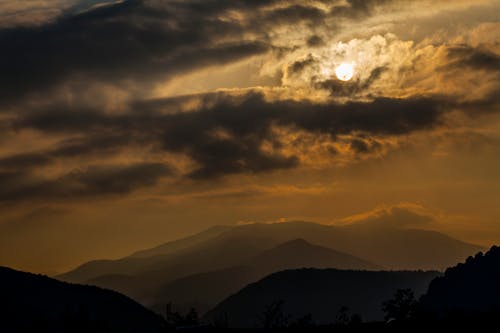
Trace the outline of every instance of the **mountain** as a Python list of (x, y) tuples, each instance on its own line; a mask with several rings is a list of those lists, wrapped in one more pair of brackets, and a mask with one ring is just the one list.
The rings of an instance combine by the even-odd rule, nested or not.
[(500, 316), (500, 247), (492, 247), (488, 252), (484, 254), (480, 252), (473, 257), (469, 257), (465, 262), (457, 265), (446, 270), (444, 275), (432, 281), (426, 294), (420, 299), (425, 308), (444, 316), (455, 313), (482, 314), (496, 314), (497, 318)]
[(168, 261), (172, 254), (182, 254), (184, 250), (188, 251), (192, 248), (215, 237), (230, 228), (225, 226), (215, 226), (194, 235), (162, 244), (156, 247), (149, 249), (138, 251), (124, 258), (113, 260), (94, 260), (86, 263), (67, 273), (55, 277), (64, 281), (77, 282), (85, 282), (97, 277), (108, 275), (131, 275), (145, 271), (155, 266), (156, 263)]
[[(130, 257), (111, 262), (101, 270), (107, 273), (87, 279), (89, 270), (95, 272), (102, 266), (102, 262), (95, 262), (83, 265), (76, 271), (57, 277), (72, 282), (82, 282), (116, 290), (124, 293), (146, 304), (150, 305), (145, 299), (146, 295), (153, 293), (160, 287), (171, 281), (194, 274), (219, 270), (242, 265), (263, 251), (268, 249), (274, 245), (272, 240), (264, 239), (257, 237), (248, 238), (242, 237), (219, 238), (220, 235), (207, 241), (182, 250), (175, 253), (145, 258), (134, 258)], [(137, 267), (142, 267), (142, 271), (137, 271)], [(116, 267), (116, 273), (110, 272)], [(127, 267), (131, 270), (126, 271)]]
[(366, 261), (328, 248), (314, 245), (302, 239), (297, 239), (286, 242), (261, 253), (243, 263), (245, 266), (232, 267), (219, 270), (190, 275), (171, 282), (153, 291), (144, 301), (148, 304), (154, 304), (156, 308), (161, 309), (161, 305), (171, 302), (182, 309), (193, 307), (203, 312), (214, 306), (228, 296), (242, 288), (246, 285), (259, 279), (271, 273), (286, 269), (310, 267), (367, 270), (379, 270), (383, 268)]
[(213, 226), (199, 233), (183, 238), (162, 244), (158, 246), (148, 249), (135, 252), (129, 257), (136, 258), (145, 258), (149, 257), (165, 255), (169, 254), (191, 247), (215, 237), (232, 228), (229, 226)]
[(243, 237), (247, 239), (265, 237), (276, 245), (292, 239), (302, 238), (314, 244), (334, 249), (361, 258), (390, 269), (405, 269), (409, 270), (422, 269), (431, 269), (442, 270), (463, 260), (468, 256), (481, 250), (480, 247), (457, 240), (438, 232), (425, 230), (410, 229), (387, 225), (357, 224), (342, 226), (335, 226), (318, 224), (306, 222), (288, 222), (286, 223), (262, 224), (252, 224), (235, 227), (219, 235), (218, 239)]
[[(306, 267), (320, 267), (363, 269), (377, 269), (381, 267), (393, 270), (401, 269), (412, 270), (418, 269), (433, 270), (441, 270), (463, 260), (472, 253), (476, 253), (480, 248), (433, 231), (417, 230), (377, 224), (358, 224), (346, 226), (334, 226), (303, 222), (286, 222), (288, 223), (258, 224), (213, 228), (196, 235), (136, 253), (130, 256), (117, 260), (102, 260), (89, 262), (72, 271), (56, 277), (69, 282), (86, 283), (119, 291), (149, 306), (156, 305), (158, 300), (165, 301), (165, 298), (154, 296), (162, 294), (160, 290), (170, 283), (180, 279), (203, 273), (220, 275), (220, 271), (236, 267), (246, 266), (257, 268), (257, 276), (262, 277), (270, 273), (284, 269)], [(285, 244), (298, 238), (313, 245), (317, 248), (300, 249), (300, 241)], [(227, 291), (232, 292), (232, 288), (228, 288), (216, 297), (224, 297)]]
[(226, 299), (205, 315), (205, 320), (210, 321), (227, 316), (230, 327), (247, 328), (258, 326), (259, 317), (271, 303), (283, 300), (283, 310), (286, 315), (290, 315), (292, 321), (310, 313), (314, 321), (320, 324), (331, 323), (341, 308), (347, 306), (352, 313), (359, 314), (365, 320), (383, 320), (383, 314), (381, 309), (383, 301), (390, 299), (397, 289), (410, 288), (418, 295), (424, 293), (432, 279), (439, 275), (439, 272), (407, 271), (361, 271), (326, 269), (301, 269), (289, 270), (275, 273), (247, 286), (235, 294)]
[(0, 331), (9, 332), (22, 332), (27, 331), (42, 332), (159, 332), (163, 330), (163, 320), (152, 312), (129, 298), (116, 292), (91, 286), (78, 285), (66, 283), (44, 276), (17, 271), (6, 267), (0, 267), (0, 311), (2, 319), (0, 323)]
[(347, 269), (370, 270), (381, 270), (382, 267), (371, 263), (365, 260), (322, 246), (314, 245), (301, 238), (288, 241), (262, 253), (252, 259), (249, 263), (263, 271), (273, 272), (287, 269), (300, 268), (328, 268)]
[(195, 274), (175, 280), (160, 287), (152, 292), (144, 298), (144, 302), (150, 306), (155, 311), (160, 312), (164, 310), (166, 304), (170, 303), (174, 304), (176, 309), (181, 312), (185, 312), (194, 307), (201, 314), (205, 313), (231, 294), (235, 293), (248, 284), (255, 281), (265, 276), (253, 267), (239, 266), (219, 270)]
[[(250, 258), (260, 251), (266, 250), (290, 240), (301, 238), (311, 243), (340, 251), (390, 269), (435, 269), (442, 270), (463, 260), (472, 254), (482, 250), (480, 247), (457, 240), (438, 232), (385, 226), (376, 226), (363, 224), (346, 226), (334, 226), (303, 222), (289, 222), (269, 224), (254, 224), (229, 227), (218, 227), (209, 229), (196, 235), (162, 245), (149, 250), (140, 251), (130, 256), (116, 260), (100, 260), (88, 262), (69, 272), (56, 277), (69, 282), (84, 282), (103, 275), (136, 275), (141, 273), (160, 269), (166, 266), (176, 266), (175, 262), (180, 263), (190, 261), (207, 267), (190, 274), (241, 265), (242, 257)], [(183, 271), (181, 277), (191, 273)], [(208, 262), (207, 259), (216, 259)]]

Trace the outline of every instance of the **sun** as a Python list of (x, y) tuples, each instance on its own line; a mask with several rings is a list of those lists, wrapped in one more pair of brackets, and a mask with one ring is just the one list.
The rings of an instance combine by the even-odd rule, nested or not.
[(342, 81), (347, 81), (351, 80), (354, 75), (354, 65), (349, 63), (343, 63), (336, 67), (335, 72), (337, 78)]

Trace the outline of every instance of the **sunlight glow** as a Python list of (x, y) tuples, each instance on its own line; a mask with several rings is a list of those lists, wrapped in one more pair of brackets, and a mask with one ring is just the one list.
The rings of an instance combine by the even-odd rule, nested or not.
[(351, 80), (354, 75), (354, 65), (349, 63), (342, 63), (335, 69), (335, 73), (337, 78), (342, 81), (347, 81)]

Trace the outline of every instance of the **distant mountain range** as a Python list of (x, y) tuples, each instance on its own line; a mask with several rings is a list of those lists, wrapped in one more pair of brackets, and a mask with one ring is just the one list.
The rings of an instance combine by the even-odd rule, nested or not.
[(306, 315), (311, 314), (314, 321), (320, 324), (327, 324), (333, 322), (340, 309), (345, 306), (353, 313), (359, 314), (366, 321), (383, 320), (382, 302), (391, 298), (395, 291), (402, 288), (410, 288), (418, 295), (424, 293), (431, 280), (440, 274), (438, 272), (382, 271), (358, 271), (327, 269), (300, 269), (279, 272), (271, 275), (255, 283), (249, 285), (219, 304), (205, 315), (205, 320), (209, 321), (227, 317), (230, 327), (247, 328), (258, 327), (260, 317), (266, 308), (274, 302), (283, 301), (283, 312), (291, 316), (290, 320), (295, 320)]
[[(264, 271), (278, 268), (277, 262), (286, 266), (304, 266), (306, 262), (312, 265), (328, 265), (329, 260), (348, 266), (352, 264), (375, 268), (370, 263), (324, 247), (313, 245), (302, 239), (294, 239), (252, 257), (256, 262), (248, 261), (253, 266), (238, 266), (187, 276), (168, 283), (159, 288), (158, 299), (165, 298), (200, 304), (222, 300), (202, 317), (203, 327), (209, 328), (211, 323), (221, 323), (234, 328), (249, 328), (262, 326), (262, 319), (269, 313), (270, 305), (280, 304), (279, 309), (288, 323), (310, 323), (319, 329), (338, 327), (339, 319), (346, 314), (357, 314), (368, 323), (356, 326), (364, 331), (378, 331), (382, 330), (399, 331), (430, 329), (497, 327), (500, 313), (500, 247), (494, 247), (485, 254), (479, 253), (462, 263), (448, 269), (444, 274), (436, 271), (382, 271), (305, 268), (284, 270), (260, 278)], [(0, 332), (158, 332), (177, 327), (129, 298), (116, 292), (96, 287), (66, 283), (40, 275), (16, 271), (0, 266)], [(383, 302), (394, 297), (396, 290), (411, 289), (420, 300), (412, 305), (411, 316), (391, 322), (383, 322)], [(201, 328), (195, 314), (189, 321), (196, 326), (179, 326), (186, 330)], [(405, 304), (401, 303), (400, 311), (407, 311)], [(284, 256), (290, 261), (282, 263), (279, 259)], [(295, 260), (290, 259), (292, 254), (297, 255)], [(174, 318), (180, 315), (174, 311)], [(309, 318), (303, 322), (299, 318)], [(247, 284), (249, 280), (257, 282)]]
[(376, 270), (382, 269), (381, 267), (349, 255), (324, 247), (313, 245), (302, 239), (297, 239), (279, 245), (258, 255), (243, 263), (244, 266), (231, 267), (213, 271), (190, 275), (173, 281), (155, 290), (146, 298), (150, 304), (154, 302), (154, 306), (161, 310), (161, 306), (171, 301), (181, 309), (185, 310), (190, 307), (194, 307), (203, 312), (250, 283), (258, 280), (271, 273), (286, 269), (309, 267), (323, 268), (334, 267), (341, 269)]
[(0, 331), (5, 332), (161, 332), (164, 328), (163, 320), (155, 314), (129, 298), (116, 292), (91, 286), (85, 286), (65, 283), (45, 276), (22, 272), (0, 266)]
[(249, 283), (277, 271), (304, 267), (364, 270), (399, 269), (413, 270), (417, 269), (440, 270), (464, 260), (468, 256), (480, 250), (477, 246), (456, 240), (438, 232), (399, 228), (382, 225), (358, 224), (346, 226), (331, 226), (305, 222), (289, 222), (270, 224), (253, 224), (230, 227), (226, 226), (213, 227), (193, 236), (163, 244), (154, 248), (137, 252), (123, 259), (91, 261), (56, 278), (71, 282), (91, 284), (119, 291), (151, 307), (162, 306), (170, 301), (183, 306), (195, 306), (203, 312)]

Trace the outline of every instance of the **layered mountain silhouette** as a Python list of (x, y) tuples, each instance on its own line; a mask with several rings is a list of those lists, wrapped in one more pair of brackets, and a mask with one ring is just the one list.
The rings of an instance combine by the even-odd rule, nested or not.
[(205, 320), (209, 321), (224, 317), (228, 319), (230, 327), (247, 328), (259, 326), (259, 319), (264, 309), (274, 302), (283, 301), (283, 312), (290, 316), (292, 320), (311, 314), (314, 321), (320, 324), (332, 323), (341, 308), (346, 306), (353, 313), (359, 314), (366, 321), (383, 320), (383, 315), (381, 307), (382, 302), (390, 298), (397, 289), (410, 288), (418, 295), (424, 293), (431, 280), (441, 273), (436, 272), (410, 271), (361, 271), (326, 269), (300, 269), (283, 271), (271, 275), (255, 283), (249, 285), (219, 304), (205, 315)]
[(160, 310), (163, 303), (172, 302), (184, 310), (193, 307), (202, 312), (215, 305), (226, 297), (248, 284), (257, 280), (271, 273), (286, 269), (309, 267), (322, 268), (335, 267), (341, 269), (378, 270), (382, 268), (361, 259), (324, 247), (314, 245), (302, 239), (297, 239), (279, 245), (263, 252), (253, 258), (242, 263), (244, 266), (232, 267), (214, 271), (190, 275), (171, 282), (153, 291), (147, 298), (149, 303), (154, 303)]
[(497, 318), (500, 316), (500, 247), (492, 247), (488, 252), (484, 254), (480, 252), (473, 257), (469, 257), (466, 262), (447, 269), (443, 276), (435, 279), (431, 282), (427, 293), (421, 298), (421, 302), (426, 309), (441, 316), (446, 316), (460, 314), (460, 315), (467, 314), (471, 315), (480, 314), (496, 314)]
[(116, 292), (91, 286), (78, 285), (66, 283), (44, 276), (17, 271), (6, 267), (0, 267), (0, 310), (1, 316), (0, 331), (7, 332), (159, 332), (163, 330), (163, 320), (152, 312), (129, 298)]
[(213, 226), (199, 233), (187, 237), (162, 244), (153, 248), (135, 252), (129, 257), (136, 258), (145, 258), (174, 253), (174, 252), (189, 248), (206, 241), (230, 229), (230, 226)]
[(314, 245), (301, 238), (298, 238), (284, 243), (263, 252), (251, 260), (250, 264), (262, 270), (275, 271), (287, 269), (308, 267), (323, 268), (354, 269), (375, 270), (382, 269), (382, 267), (365, 260), (360, 259), (351, 255), (322, 246)]
[[(135, 253), (119, 260), (101, 260), (89, 262), (57, 278), (70, 282), (91, 284), (119, 291), (149, 306), (160, 305), (168, 301), (190, 305), (196, 302), (201, 310), (205, 310), (245, 285), (271, 273), (286, 269), (307, 267), (363, 270), (398, 269), (412, 270), (416, 269), (437, 270), (453, 265), (481, 249), (477, 246), (456, 240), (438, 232), (400, 228), (388, 225), (357, 224), (346, 226), (333, 226), (304, 222), (289, 222), (270, 224), (254, 224), (229, 227), (215, 227), (198, 234)], [(193, 292), (181, 293), (176, 290), (199, 290), (199, 296), (192, 298)], [(202, 292), (200, 285), (212, 291)]]

